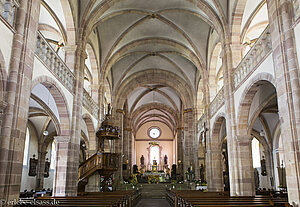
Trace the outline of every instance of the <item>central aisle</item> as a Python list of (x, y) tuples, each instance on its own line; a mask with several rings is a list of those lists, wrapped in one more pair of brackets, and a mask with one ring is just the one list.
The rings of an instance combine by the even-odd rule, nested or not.
[(169, 204), (166, 199), (141, 199), (139, 203), (138, 203), (136, 207), (172, 207)]

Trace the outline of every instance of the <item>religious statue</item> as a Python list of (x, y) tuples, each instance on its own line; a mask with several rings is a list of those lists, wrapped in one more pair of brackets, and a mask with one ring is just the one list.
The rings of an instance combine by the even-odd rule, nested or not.
[(264, 156), (262, 156), (261, 165), (261, 174), (262, 176), (266, 176), (267, 175), (266, 166), (266, 162)]
[(164, 165), (167, 165), (168, 163), (168, 158), (166, 154), (164, 157)]
[(144, 156), (142, 155), (140, 159), (141, 166), (144, 166)]
[(204, 121), (203, 128), (203, 132), (201, 133), (202, 139), (202, 143), (204, 147), (206, 153), (206, 143), (207, 135), (206, 134), (208, 130), (208, 128), (206, 128), (206, 124)]
[(108, 103), (107, 109), (108, 107), (107, 115), (110, 115), (111, 107), (110, 103)]
[(99, 141), (98, 145), (99, 145), (98, 151), (100, 152), (104, 152), (104, 139), (103, 138), (99, 138), (99, 140), (97, 141)]

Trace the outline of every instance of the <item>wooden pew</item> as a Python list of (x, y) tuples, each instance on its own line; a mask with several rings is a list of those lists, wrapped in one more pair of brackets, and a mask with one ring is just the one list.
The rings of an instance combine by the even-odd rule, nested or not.
[(130, 190), (128, 191), (102, 192), (84, 193), (80, 193), (75, 197), (43, 197), (35, 199), (21, 199), (21, 201), (28, 203), (27, 204), (14, 205), (17, 206), (50, 206), (49, 203), (55, 204), (51, 206), (74, 207), (86, 206), (101, 207), (134, 207), (139, 201), (141, 197), (141, 192), (134, 190)]
[(191, 206), (195, 207), (199, 206), (199, 207), (203, 206), (216, 207), (227, 206), (231, 206), (236, 207), (234, 206), (252, 207), (257, 206), (268, 207), (275, 206), (282, 207), (280, 206), (286, 207), (290, 206), (288, 203), (287, 198), (274, 198), (267, 196), (239, 197), (229, 196), (229, 194), (217, 192), (205, 192), (205, 193), (197, 191), (189, 190), (167, 190), (166, 197), (169, 202), (171, 206), (180, 207), (191, 207)]

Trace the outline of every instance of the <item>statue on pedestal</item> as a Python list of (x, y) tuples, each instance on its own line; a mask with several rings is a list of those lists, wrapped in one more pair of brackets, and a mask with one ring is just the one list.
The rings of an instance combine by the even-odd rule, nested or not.
[(164, 165), (168, 165), (168, 158), (166, 154), (164, 157)]
[(140, 159), (141, 166), (143, 167), (144, 165), (144, 156), (142, 155)]
[(262, 176), (266, 176), (267, 174), (266, 165), (266, 161), (264, 157), (265, 156), (262, 156), (261, 165), (261, 174)]

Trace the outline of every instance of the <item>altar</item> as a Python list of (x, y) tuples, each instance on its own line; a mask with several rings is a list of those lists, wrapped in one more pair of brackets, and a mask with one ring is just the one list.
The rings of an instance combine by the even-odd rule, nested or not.
[(162, 183), (169, 182), (169, 180), (170, 178), (168, 174), (167, 176), (165, 172), (146, 172), (140, 176), (150, 184), (151, 183)]
[(166, 170), (165, 168), (166, 172), (163, 170), (165, 169), (158, 165), (156, 160), (153, 160), (153, 164), (149, 166), (145, 172), (144, 171), (144, 166), (142, 166), (141, 171), (141, 178), (140, 180), (145, 182), (152, 183), (160, 183), (169, 182), (170, 178), (170, 177), (169, 173), (167, 169)]

